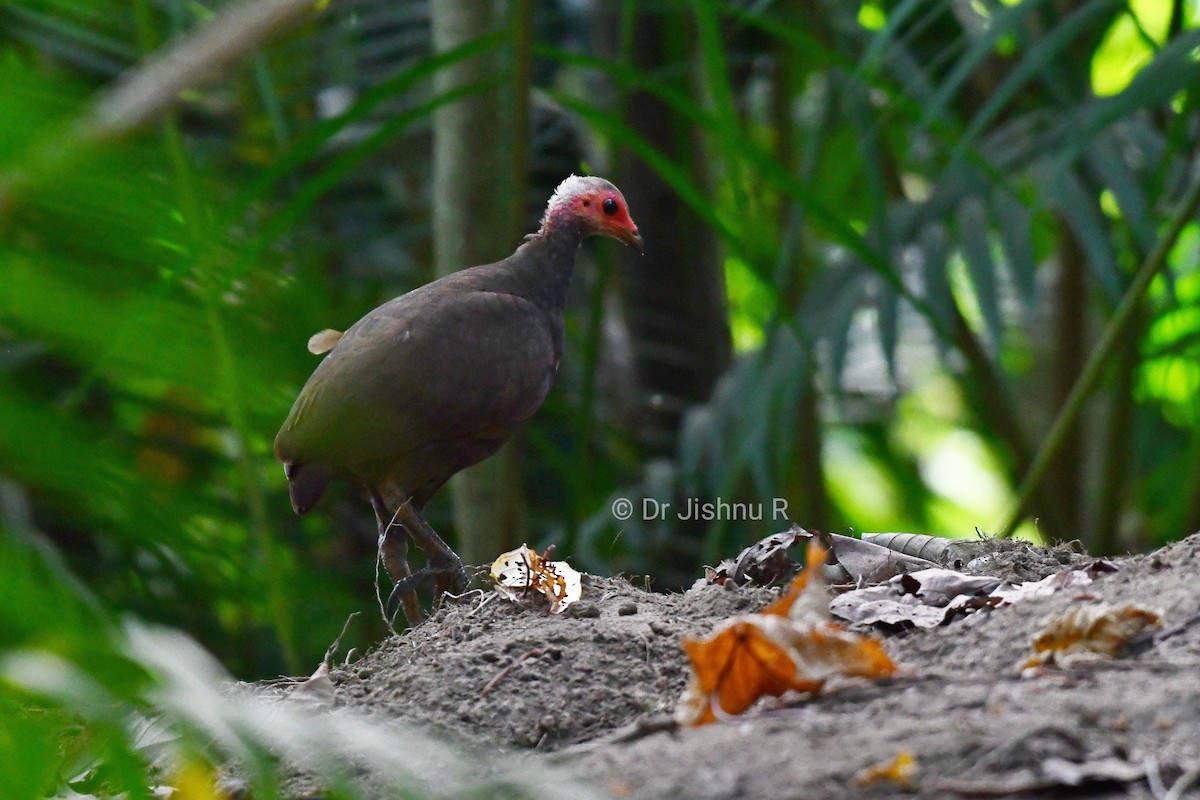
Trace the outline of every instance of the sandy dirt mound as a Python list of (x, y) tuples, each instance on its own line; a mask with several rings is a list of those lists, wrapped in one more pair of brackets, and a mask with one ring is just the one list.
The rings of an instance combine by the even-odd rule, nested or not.
[(648, 715), (670, 713), (687, 680), (686, 662), (679, 645), (680, 637), (704, 635), (715, 621), (761, 608), (778, 594), (771, 589), (729, 590), (717, 587), (681, 595), (656, 594), (636, 588), (624, 579), (586, 576), (583, 600), (560, 615), (547, 614), (544, 601), (515, 604), (490, 593), (443, 606), (431, 619), (408, 634), (391, 639), (361, 661), (333, 673), (339, 697), (347, 706), (438, 727), (468, 740), (494, 745), (551, 750), (591, 740)]
[[(808, 700), (789, 699), (732, 720), (702, 727), (665, 731), (653, 727), (672, 711), (689, 675), (679, 638), (706, 634), (719, 620), (759, 609), (776, 596), (778, 590), (711, 587), (675, 595), (650, 594), (621, 579), (586, 578), (585, 599), (563, 616), (551, 616), (541, 608), (477, 594), (444, 606), (427, 623), (332, 674), (339, 706), (426, 726), (479, 745), (528, 753), (583, 776), (599, 788), (621, 797), (1010, 797), (1041, 796), (1162, 797), (1200, 758), (1200, 541), (1200, 534), (1149, 555), (1116, 560), (1119, 569), (1089, 585), (962, 618), (942, 627), (886, 636), (886, 648), (903, 672), (881, 683), (852, 685)], [(1100, 601), (1139, 604), (1159, 611), (1168, 634), (1117, 660), (1022, 678), (1018, 667), (1030, 654), (1030, 641), (1049, 616)], [(1067, 548), (1046, 550), (1013, 543), (981, 544), (969, 570), (1030, 581), (1092, 560)], [(888, 782), (856, 787), (853, 777), (866, 767), (888, 761), (904, 750), (918, 761), (910, 790)], [(641, 722), (644, 735), (628, 735)], [(1200, 781), (1188, 796), (1200, 797)]]

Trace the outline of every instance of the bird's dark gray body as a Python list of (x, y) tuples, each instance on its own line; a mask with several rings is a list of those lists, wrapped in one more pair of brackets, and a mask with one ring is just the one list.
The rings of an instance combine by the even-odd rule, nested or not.
[(563, 346), (563, 316), (567, 290), (582, 232), (573, 225), (534, 235), (507, 259), (454, 273), (379, 306), (349, 328), (307, 381), (275, 441), (275, 454), (285, 464), (293, 506), (299, 514), (312, 509), (334, 476), (420, 508), (454, 473), (491, 455), (543, 403), (557, 369)]

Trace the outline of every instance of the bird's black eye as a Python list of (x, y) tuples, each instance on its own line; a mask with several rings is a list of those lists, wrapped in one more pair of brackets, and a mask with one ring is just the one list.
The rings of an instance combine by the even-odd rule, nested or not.
[(604, 200), (602, 207), (605, 214), (609, 216), (612, 216), (616, 214), (618, 210), (618, 204), (616, 200), (610, 197)]

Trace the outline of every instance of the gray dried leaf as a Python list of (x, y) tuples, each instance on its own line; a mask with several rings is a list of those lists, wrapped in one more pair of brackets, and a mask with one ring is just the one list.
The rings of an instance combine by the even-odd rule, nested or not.
[(987, 594), (1001, 583), (1000, 579), (986, 576), (973, 576), (946, 569), (934, 567), (892, 577), (886, 584), (854, 590), (835, 598), (829, 606), (832, 614), (852, 622), (898, 627), (931, 628), (943, 624), (953, 617), (998, 602)]
[(914, 594), (929, 604), (943, 606), (948, 604), (955, 598), (963, 595), (972, 596), (987, 595), (1002, 584), (1001, 579), (990, 576), (975, 576), (943, 568), (931, 568), (899, 576), (891, 581), (901, 587), (905, 593)]
[(1026, 599), (1049, 596), (1063, 589), (1087, 585), (1093, 582), (1093, 578), (1084, 570), (1066, 570), (1051, 575), (1038, 581), (1030, 581), (1019, 584), (1005, 584), (996, 588), (991, 594), (1000, 598), (1001, 604), (1010, 604)]
[(936, 567), (935, 563), (922, 558), (901, 553), (887, 547), (853, 538), (836, 534), (829, 534), (828, 539), (837, 560), (850, 576), (861, 585), (879, 583), (898, 575)]
[(881, 586), (852, 591), (836, 597), (830, 604), (831, 613), (852, 623), (886, 626), (896, 628), (916, 627), (921, 628), (932, 628), (943, 624), (950, 609), (924, 604), (913, 595), (897, 596), (887, 591), (891, 587)]

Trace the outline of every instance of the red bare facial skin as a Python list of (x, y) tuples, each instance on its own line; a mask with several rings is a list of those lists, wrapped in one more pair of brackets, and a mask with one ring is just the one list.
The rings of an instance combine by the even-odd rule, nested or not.
[(608, 236), (637, 249), (640, 253), (644, 253), (643, 244), (636, 224), (630, 216), (627, 203), (619, 191), (610, 185), (606, 188), (582, 191), (566, 197), (551, 207), (543, 223), (543, 229), (551, 228), (568, 220), (576, 221), (587, 234)]
[[(604, 192), (578, 198), (575, 203), (577, 212), (592, 228), (597, 234), (609, 236), (637, 249), (640, 253), (644, 252), (643, 245), (637, 226), (629, 215), (627, 203), (619, 193)], [(610, 214), (606, 209), (614, 209)]]

